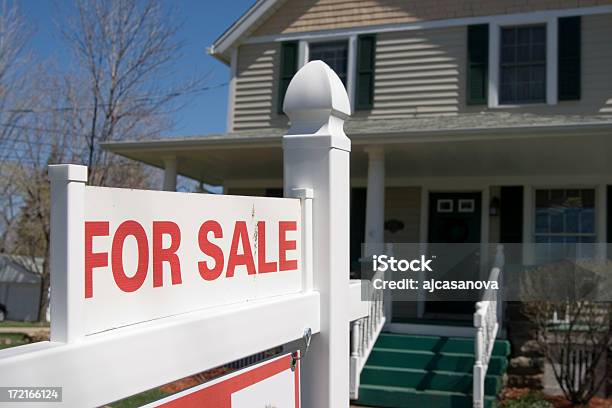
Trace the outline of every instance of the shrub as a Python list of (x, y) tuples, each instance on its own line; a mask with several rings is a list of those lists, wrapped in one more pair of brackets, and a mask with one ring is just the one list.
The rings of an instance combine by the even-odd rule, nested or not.
[(532, 392), (515, 399), (504, 402), (501, 406), (503, 408), (553, 408), (553, 405), (549, 402), (543, 399), (543, 395), (539, 393)]

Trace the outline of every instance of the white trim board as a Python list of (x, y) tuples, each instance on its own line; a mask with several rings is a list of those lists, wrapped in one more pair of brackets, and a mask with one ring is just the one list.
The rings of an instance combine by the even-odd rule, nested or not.
[(354, 35), (416, 30), (462, 26), (477, 24), (493, 23), (501, 25), (514, 24), (517, 20), (524, 24), (544, 21), (552, 18), (612, 13), (612, 5), (606, 6), (583, 7), (532, 12), (459, 18), (409, 23), (375, 25), (343, 29), (326, 30), (258, 36), (248, 38), (244, 43), (249, 44), (295, 40), (311, 40), (324, 38), (345, 37)]

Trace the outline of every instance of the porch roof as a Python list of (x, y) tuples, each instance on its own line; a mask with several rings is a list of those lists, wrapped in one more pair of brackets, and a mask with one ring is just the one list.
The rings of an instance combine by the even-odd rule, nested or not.
[[(352, 141), (351, 170), (353, 178), (366, 178), (368, 160), (364, 149), (369, 146), (385, 147), (387, 177), (498, 176), (564, 174), (612, 174), (612, 116), (598, 116), (540, 115), (498, 113), (494, 114), (474, 114), (391, 120), (349, 120), (344, 129)], [(287, 129), (265, 129), (205, 136), (137, 141), (104, 142), (103, 148), (119, 155), (164, 169), (164, 158), (177, 157), (179, 174), (211, 184), (222, 184), (260, 180), (280, 180), (282, 176), (282, 136)]]

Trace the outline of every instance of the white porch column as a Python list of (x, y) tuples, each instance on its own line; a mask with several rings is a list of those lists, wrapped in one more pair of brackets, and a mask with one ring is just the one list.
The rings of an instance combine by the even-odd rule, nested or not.
[(368, 156), (368, 170), (367, 189), (366, 212), (366, 220), (365, 243), (369, 252), (375, 251), (380, 252), (385, 248), (377, 246), (384, 243), (385, 176), (385, 158), (383, 148), (366, 148)]
[(176, 191), (177, 179), (177, 160), (175, 156), (163, 157), (164, 165), (164, 172), (163, 191)]
[(349, 408), (349, 244), (349, 171), (351, 143), (343, 129), (344, 120), (351, 114), (348, 96), (338, 76), (322, 61), (311, 61), (298, 71), (288, 86), (283, 109), (292, 122), (288, 134), (283, 137), (284, 169), (284, 192), (288, 197), (298, 189), (312, 189), (313, 243), (313, 289), (320, 293), (320, 333), (314, 335), (308, 352), (302, 362), (302, 402), (304, 408)]

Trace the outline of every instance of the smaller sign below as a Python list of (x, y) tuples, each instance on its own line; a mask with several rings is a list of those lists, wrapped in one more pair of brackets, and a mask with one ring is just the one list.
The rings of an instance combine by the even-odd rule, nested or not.
[(232, 373), (214, 380), (186, 390), (147, 405), (142, 408), (193, 408), (197, 407), (224, 408), (251, 408), (255, 407), (268, 408), (300, 408), (300, 392), (299, 359), (292, 368), (292, 354), (286, 354)]

